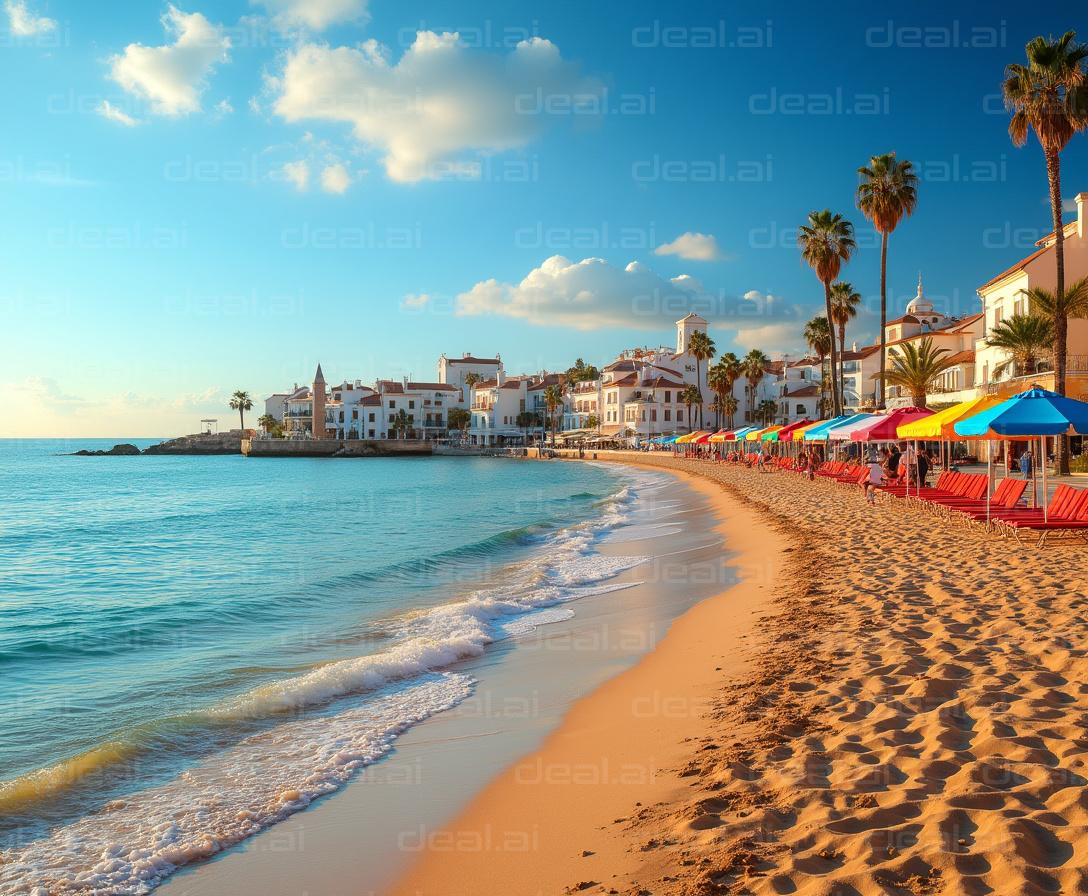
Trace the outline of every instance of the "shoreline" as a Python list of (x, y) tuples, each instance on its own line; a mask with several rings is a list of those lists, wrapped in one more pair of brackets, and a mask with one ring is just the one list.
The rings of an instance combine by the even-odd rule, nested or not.
[(404, 731), (386, 757), (363, 770), (345, 787), (208, 862), (182, 869), (158, 890), (183, 896), (215, 896), (219, 893), (309, 893), (313, 896), (343, 896), (384, 891), (420, 852), (420, 841), (462, 810), (496, 773), (536, 749), (580, 697), (637, 662), (693, 603), (714, 590), (713, 584), (682, 588), (657, 571), (663, 563), (672, 571), (697, 562), (719, 579), (731, 573), (721, 569), (720, 541), (697, 522), (711, 511), (701, 494), (664, 472), (611, 469), (607, 478), (616, 482), (608, 491), (633, 486), (638, 494), (618, 526), (610, 526), (591, 553), (607, 566), (610, 558), (642, 557), (650, 560), (625, 567), (602, 591), (556, 608), (561, 619), (539, 624), (530, 632), (496, 643), (483, 655), (448, 670), (475, 678), (474, 694), (458, 705)]
[[(727, 601), (705, 600), (678, 620), (658, 650), (578, 704), (542, 749), (506, 771), (449, 827), (443, 850), (430, 850), (390, 893), (394, 896), (585, 893), (630, 896), (967, 894), (1086, 892), (1088, 881), (1088, 723), (1081, 709), (1088, 687), (1088, 588), (1082, 539), (1051, 544), (1042, 552), (1001, 543), (895, 500), (867, 507), (859, 489), (782, 472), (765, 473), (693, 459), (603, 453), (597, 458), (694, 474), (787, 542), (777, 588), (754, 605), (765, 611), (742, 665), (720, 663), (721, 634), (693, 624)], [(654, 732), (623, 725), (623, 701), (672, 656), (682, 669), (704, 665), (691, 685), (711, 702), (703, 734), (684, 717)], [(601, 788), (571, 780), (569, 769), (639, 752), (653, 752), (664, 779), (640, 788)], [(493, 831), (535, 824), (538, 836), (520, 856), (494, 849)], [(517, 768), (545, 769), (550, 761), (569, 775), (542, 787), (517, 778)], [(731, 527), (733, 539), (761, 531)]]
[(392, 896), (447, 896), (451, 894), (528, 894), (584, 891), (633, 892), (634, 879), (644, 875), (651, 846), (632, 847), (632, 824), (650, 805), (675, 803), (683, 794), (693, 742), (703, 750), (717, 750), (721, 733), (716, 730), (722, 680), (737, 680), (751, 668), (751, 645), (760, 639), (755, 616), (770, 611), (786, 538), (756, 512), (702, 476), (634, 458), (598, 457), (594, 462), (613, 462), (671, 473), (708, 499), (714, 509), (721, 550), (741, 572), (736, 582), (694, 605), (673, 622), (664, 638), (635, 664), (577, 701), (540, 748), (501, 772), (450, 825), (432, 833), (428, 849), (388, 893)]

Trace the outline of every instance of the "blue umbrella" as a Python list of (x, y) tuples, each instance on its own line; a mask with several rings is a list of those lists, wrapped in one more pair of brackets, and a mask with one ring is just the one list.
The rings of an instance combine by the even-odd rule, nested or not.
[(1088, 434), (1088, 404), (1035, 386), (975, 415), (956, 422), (953, 427), (956, 433), (963, 436), (1001, 438), (1055, 436), (1069, 433)]
[(1071, 433), (1088, 434), (1088, 403), (1068, 398), (1033, 385), (1033, 387), (975, 415), (954, 423), (953, 430), (961, 436), (995, 438), (1040, 437), (1040, 460), (1043, 476), (1043, 500), (1044, 522), (1048, 519), (1047, 461), (1044, 438)]
[(821, 425), (805, 431), (803, 434), (803, 441), (817, 441), (825, 439), (827, 432), (831, 429), (841, 425), (850, 419), (854, 418), (857, 415), (841, 415), (832, 419)]

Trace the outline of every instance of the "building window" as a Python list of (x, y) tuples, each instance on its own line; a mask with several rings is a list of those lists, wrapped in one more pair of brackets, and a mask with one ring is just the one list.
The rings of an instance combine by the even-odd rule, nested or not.
[(408, 404), (408, 408), (411, 409), (415, 409), (415, 401), (413, 400), (409, 400)]
[(671, 410), (666, 408), (664, 411), (664, 422), (671, 422)]
[(395, 409), (396, 405), (395, 406), (395, 401), (391, 400), (388, 403), (389, 410), (390, 409)]

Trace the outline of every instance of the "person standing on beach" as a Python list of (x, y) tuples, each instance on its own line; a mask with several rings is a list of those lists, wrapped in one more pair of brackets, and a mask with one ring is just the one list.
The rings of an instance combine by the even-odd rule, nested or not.
[(875, 499), (876, 489), (884, 484), (884, 469), (877, 455), (870, 454), (867, 462), (869, 473), (868, 477), (863, 483), (863, 487), (865, 495), (866, 501), (869, 505), (875, 505)]
[(925, 487), (931, 462), (930, 455), (928, 449), (922, 448), (918, 454), (917, 463), (918, 479), (917, 483), (918, 487)]
[(1021, 454), (1018, 460), (1019, 469), (1022, 476), (1025, 480), (1031, 480), (1033, 477), (1033, 471), (1034, 461), (1030, 446), (1029, 444)]

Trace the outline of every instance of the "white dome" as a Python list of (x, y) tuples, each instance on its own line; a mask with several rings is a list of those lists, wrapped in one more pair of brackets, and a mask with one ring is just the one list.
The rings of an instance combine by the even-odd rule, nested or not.
[(917, 293), (914, 299), (907, 305), (906, 310), (907, 314), (916, 316), (920, 314), (932, 314), (934, 311), (934, 305), (924, 296), (923, 291), (921, 274), (919, 274)]

